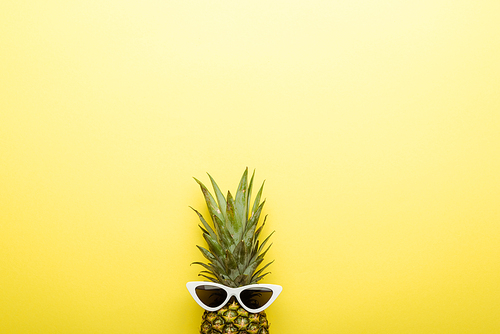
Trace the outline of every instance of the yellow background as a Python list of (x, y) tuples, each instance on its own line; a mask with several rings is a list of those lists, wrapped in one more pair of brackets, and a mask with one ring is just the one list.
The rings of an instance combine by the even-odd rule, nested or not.
[(267, 233), (276, 230), (268, 258), (276, 260), (264, 282), (284, 285), (284, 292), (268, 311), (273, 334), (338, 333), (500, 333), (500, 2), (475, 0), (375, 1), (107, 1), (1, 1), (0, 15), (0, 333), (197, 333), (202, 311), (185, 290), (185, 282), (196, 279), (200, 268), (189, 263), (203, 259), (194, 244), (203, 245), (196, 215), (187, 206), (205, 210), (202, 196), (193, 176), (208, 184), (208, 171), (224, 190), (234, 190), (245, 167), (255, 170), (258, 185), (266, 178)]

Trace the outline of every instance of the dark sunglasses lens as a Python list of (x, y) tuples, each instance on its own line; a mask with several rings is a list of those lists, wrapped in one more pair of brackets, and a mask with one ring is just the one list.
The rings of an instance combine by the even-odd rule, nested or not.
[(241, 300), (245, 306), (251, 309), (257, 309), (263, 306), (272, 298), (273, 292), (270, 288), (258, 287), (256, 288), (251, 288), (243, 290), (240, 294)]
[(201, 302), (210, 307), (217, 307), (221, 305), (225, 300), (227, 296), (227, 292), (223, 289), (216, 287), (208, 285), (199, 285), (195, 290), (197, 295)]

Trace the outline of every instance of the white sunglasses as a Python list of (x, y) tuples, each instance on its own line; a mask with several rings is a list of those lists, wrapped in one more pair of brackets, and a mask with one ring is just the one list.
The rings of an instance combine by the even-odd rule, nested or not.
[(236, 288), (231, 288), (217, 283), (197, 281), (198, 282), (188, 282), (186, 285), (188, 290), (196, 302), (203, 308), (208, 311), (214, 312), (222, 308), (230, 299), (233, 295), (237, 299), (240, 305), (247, 311), (251, 313), (259, 313), (271, 305), (282, 291), (282, 287), (278, 285), (268, 284), (258, 284), (248, 285)]

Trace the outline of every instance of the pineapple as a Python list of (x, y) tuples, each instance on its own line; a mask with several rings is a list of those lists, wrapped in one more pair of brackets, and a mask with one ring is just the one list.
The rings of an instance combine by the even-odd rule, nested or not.
[[(202, 183), (195, 178), (203, 193), (214, 228), (212, 228), (198, 211), (192, 208), (197, 214), (202, 224), (200, 227), (203, 232), (203, 236), (208, 245), (208, 249), (197, 246), (209, 263), (193, 262), (193, 264), (201, 265), (205, 269), (198, 274), (211, 281), (234, 288), (256, 283), (269, 273), (264, 271), (273, 261), (266, 264), (261, 268), (257, 270), (264, 260), (264, 256), (272, 245), (265, 247), (273, 231), (261, 244), (258, 239), (266, 220), (266, 216), (261, 226), (257, 228), (258, 223), (265, 201), (260, 203), (264, 182), (259, 190), (251, 208), (250, 204), (254, 173), (248, 185), (248, 168), (246, 168), (241, 179), (234, 198), (229, 191), (225, 198), (214, 179), (209, 175), (215, 194), (216, 200)], [(250, 334), (262, 334), (269, 333), (269, 326), (265, 312), (255, 313), (250, 313), (243, 309), (233, 297), (224, 307), (215, 312), (205, 311), (202, 317), (202, 323), (200, 333), (205, 334), (231, 333)]]

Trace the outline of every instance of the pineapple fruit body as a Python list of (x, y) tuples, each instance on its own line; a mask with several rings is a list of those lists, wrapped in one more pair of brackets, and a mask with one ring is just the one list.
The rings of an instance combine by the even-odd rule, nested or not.
[(269, 334), (269, 322), (268, 324), (266, 313), (263, 311), (259, 313), (250, 313), (241, 307), (237, 301), (232, 298), (229, 303), (219, 310), (214, 312), (205, 311), (202, 317), (202, 322), (200, 332), (202, 334)]

